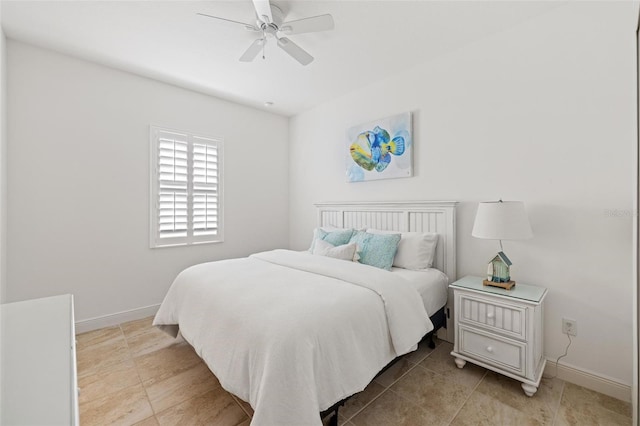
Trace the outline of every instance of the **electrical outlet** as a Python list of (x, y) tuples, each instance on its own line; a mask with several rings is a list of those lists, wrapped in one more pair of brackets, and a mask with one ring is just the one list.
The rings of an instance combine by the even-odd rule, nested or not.
[(562, 321), (562, 331), (565, 335), (566, 334), (574, 336), (577, 336), (577, 321), (572, 319), (563, 318)]

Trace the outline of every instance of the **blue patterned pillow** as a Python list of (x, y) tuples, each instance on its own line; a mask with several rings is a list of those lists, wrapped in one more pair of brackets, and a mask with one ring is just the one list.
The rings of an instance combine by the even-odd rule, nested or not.
[(349, 243), (350, 240), (354, 232), (354, 229), (344, 229), (332, 231), (326, 231), (320, 228), (316, 228), (314, 231), (314, 237), (309, 251), (313, 252), (314, 250), (316, 238), (317, 239), (323, 240), (335, 246), (343, 245)]
[(354, 233), (349, 242), (351, 243), (355, 242), (358, 246), (358, 253), (360, 256), (359, 262), (365, 264), (387, 270), (391, 270), (399, 242), (401, 238), (401, 234), (373, 234), (362, 231), (358, 231)]

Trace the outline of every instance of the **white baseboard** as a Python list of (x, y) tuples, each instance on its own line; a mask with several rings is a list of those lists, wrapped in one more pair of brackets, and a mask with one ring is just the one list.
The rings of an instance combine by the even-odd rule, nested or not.
[(75, 324), (75, 329), (77, 334), (98, 329), (117, 325), (126, 322), (145, 318), (150, 316), (154, 316), (158, 310), (160, 305), (153, 305), (130, 310), (84, 320), (77, 321)]
[[(571, 366), (566, 364), (560, 363), (557, 369), (557, 377), (563, 380), (598, 392), (630, 403), (632, 399), (632, 387), (609, 378), (603, 377), (588, 371)], [(546, 377), (553, 377), (556, 373), (555, 359), (548, 359), (543, 376)]]

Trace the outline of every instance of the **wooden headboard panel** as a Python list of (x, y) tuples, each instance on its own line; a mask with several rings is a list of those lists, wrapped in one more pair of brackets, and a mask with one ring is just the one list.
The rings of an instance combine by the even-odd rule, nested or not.
[(405, 201), (382, 202), (323, 202), (314, 204), (318, 210), (318, 226), (330, 226), (342, 228), (373, 228), (383, 230), (411, 232), (431, 232), (439, 235), (434, 263), (434, 267), (444, 272), (452, 283), (456, 278), (456, 201)]

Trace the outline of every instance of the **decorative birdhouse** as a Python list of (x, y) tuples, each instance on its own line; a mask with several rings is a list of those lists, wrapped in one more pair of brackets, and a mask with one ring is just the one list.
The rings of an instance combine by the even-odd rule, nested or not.
[(510, 267), (512, 263), (508, 257), (501, 251), (493, 258), (492, 258), (487, 267), (487, 280), (482, 281), (486, 285), (491, 285), (509, 289), (516, 283), (510, 279)]

